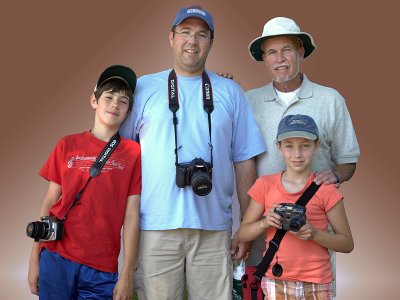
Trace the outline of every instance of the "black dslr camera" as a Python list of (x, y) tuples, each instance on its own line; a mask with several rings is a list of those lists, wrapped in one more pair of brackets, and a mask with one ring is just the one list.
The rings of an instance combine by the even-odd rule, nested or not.
[(210, 163), (206, 162), (200, 158), (195, 158), (189, 163), (181, 163), (176, 166), (176, 185), (181, 188), (191, 185), (194, 193), (200, 196), (204, 196), (210, 193), (212, 189), (212, 182), (211, 178), (212, 172), (212, 167)]
[(27, 236), (32, 238), (36, 241), (50, 241), (61, 240), (63, 235), (64, 229), (64, 223), (59, 220), (55, 217), (51, 216), (44, 216), (40, 218), (43, 221), (36, 221), (28, 223), (26, 228), (26, 232)]
[(305, 214), (307, 209), (303, 206), (290, 203), (280, 203), (281, 207), (277, 207), (274, 211), (282, 217), (282, 228), (285, 230), (293, 231), (295, 232), (299, 231), (302, 226), (306, 224), (306, 218)]

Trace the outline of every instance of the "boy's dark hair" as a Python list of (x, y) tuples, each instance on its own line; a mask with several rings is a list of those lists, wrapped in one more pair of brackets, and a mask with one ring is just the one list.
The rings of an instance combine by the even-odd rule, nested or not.
[(115, 93), (116, 91), (116, 93), (120, 92), (128, 96), (129, 100), (129, 112), (132, 108), (133, 102), (133, 95), (131, 90), (123, 80), (117, 78), (113, 78), (109, 80), (108, 80), (99, 87), (97, 89), (94, 93), (96, 99), (99, 100), (103, 92), (108, 91)]

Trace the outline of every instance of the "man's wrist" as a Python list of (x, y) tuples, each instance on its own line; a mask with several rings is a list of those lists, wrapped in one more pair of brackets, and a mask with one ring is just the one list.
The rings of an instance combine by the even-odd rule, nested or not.
[(333, 172), (334, 175), (336, 179), (335, 184), (340, 183), (341, 183), (339, 175), (338, 176), (337, 172)]

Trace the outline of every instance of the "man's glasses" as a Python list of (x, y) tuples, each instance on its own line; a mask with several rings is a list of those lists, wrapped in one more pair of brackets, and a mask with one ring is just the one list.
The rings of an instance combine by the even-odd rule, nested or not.
[(200, 42), (205, 42), (212, 39), (212, 38), (205, 33), (198, 33), (194, 34), (188, 31), (176, 32), (178, 31), (172, 31), (177, 34), (182, 38), (188, 41), (192, 38)]

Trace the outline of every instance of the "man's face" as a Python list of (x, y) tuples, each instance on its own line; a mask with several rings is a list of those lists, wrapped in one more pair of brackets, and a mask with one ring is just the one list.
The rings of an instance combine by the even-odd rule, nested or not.
[(277, 83), (288, 83), (298, 75), (300, 71), (300, 64), (304, 54), (304, 49), (301, 45), (299, 40), (294, 37), (283, 36), (268, 39), (262, 44), (263, 54), (263, 59), (269, 74), (272, 80)]
[(175, 28), (174, 32), (171, 31), (169, 35), (170, 44), (173, 50), (174, 60), (174, 69), (178, 75), (189, 76), (196, 76), (201, 74), (204, 70), (207, 57), (212, 45), (211, 32), (207, 24), (203, 21), (197, 18), (189, 18), (185, 20)]

